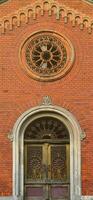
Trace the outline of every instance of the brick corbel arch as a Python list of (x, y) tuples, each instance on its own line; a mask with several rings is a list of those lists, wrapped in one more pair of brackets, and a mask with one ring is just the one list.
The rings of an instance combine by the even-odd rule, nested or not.
[[(29, 23), (29, 18), (36, 20), (37, 16), (37, 12), (38, 13), (42, 16), (44, 16), (45, 11), (47, 11), (48, 16), (52, 17), (53, 12), (57, 20), (63, 20), (66, 25), (69, 21), (72, 23), (72, 27), (76, 27), (78, 23), (78, 25), (82, 31), (84, 28), (84, 27), (86, 28), (89, 34), (91, 34), (93, 29), (93, 18), (84, 14), (83, 13), (78, 11), (75, 9), (71, 9), (71, 8), (66, 6), (59, 2), (54, 0), (43, 0), (41, 3), (41, 0), (37, 0), (39, 1), (36, 1), (27, 6), (23, 7), (22, 8), (17, 10), (13, 13), (12, 13), (0, 18), (0, 35), (4, 34), (8, 31), (10, 30), (10, 31), (14, 30), (14, 21), (16, 21), (16, 27), (21, 27), (22, 17), (22, 16), (25, 18), (24, 23), (25, 24)], [(29, 17), (29, 14), (31, 14), (31, 17)]]
[(31, 121), (40, 117), (47, 116), (51, 116), (55, 117), (60, 120), (65, 124), (69, 131), (70, 137), (70, 196), (71, 194), (70, 200), (80, 200), (81, 198), (81, 147), (82, 131), (80, 127), (78, 122), (72, 113), (71, 113), (65, 109), (58, 106), (51, 105), (50, 101), (46, 101), (40, 106), (38, 106), (30, 109), (22, 114), (18, 119), (13, 128), (12, 136), (13, 138), (13, 195), (14, 199), (19, 200), (23, 200), (24, 186), (24, 165), (23, 158), (24, 152), (23, 153), (24, 144), (24, 133), (26, 128)]

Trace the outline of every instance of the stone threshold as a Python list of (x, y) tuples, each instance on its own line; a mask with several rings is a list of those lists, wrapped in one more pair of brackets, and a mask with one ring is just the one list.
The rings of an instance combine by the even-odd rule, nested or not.
[[(0, 200), (21, 200), (21, 198), (20, 197), (6, 196), (4, 197), (0, 197)], [(93, 196), (81, 196), (81, 199), (77, 199), (80, 200), (93, 200)]]

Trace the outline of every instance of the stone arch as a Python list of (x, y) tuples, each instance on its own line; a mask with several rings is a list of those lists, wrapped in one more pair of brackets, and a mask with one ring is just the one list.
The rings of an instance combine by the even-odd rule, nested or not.
[(35, 11), (36, 15), (41, 14), (41, 5), (36, 5), (35, 7)]
[(83, 21), (84, 26), (87, 27), (88, 27), (89, 22), (88, 18), (84, 18)]
[(42, 104), (41, 106), (35, 107), (23, 113), (18, 119), (13, 128), (13, 134), (12, 132), (13, 142), (13, 196), (19, 200), (20, 198), (23, 200), (24, 188), (24, 165), (23, 161), (24, 147), (24, 133), (27, 126), (27, 125), (32, 122), (30, 121), (36, 119), (42, 116), (55, 116), (56, 118), (61, 120), (65, 125), (68, 128), (70, 136), (70, 186), (70, 200), (80, 200), (81, 198), (81, 146), (80, 142), (82, 135), (82, 131), (75, 117), (70, 112), (63, 108), (49, 104), (49, 105)]
[(58, 9), (56, 4), (53, 4), (51, 8), (51, 10), (55, 15), (57, 13), (57, 9)]
[(62, 18), (66, 15), (65, 9), (64, 8), (60, 8), (59, 13)]
[(70, 22), (71, 21), (72, 21), (74, 17), (73, 13), (70, 11), (67, 13), (67, 16)]
[(13, 28), (16, 27), (17, 27), (17, 22), (18, 18), (17, 20), (17, 15), (16, 15), (12, 17), (12, 24)]
[(28, 14), (28, 19), (29, 21), (32, 17), (33, 15), (33, 9), (32, 8), (28, 8), (28, 12), (27, 10)]
[(6, 19), (4, 22), (4, 27), (5, 31), (8, 30), (9, 30), (10, 26), (9, 20)]
[(20, 17), (20, 23), (23, 24), (26, 22), (26, 15), (24, 10), (23, 12), (21, 12), (19, 13)]
[(75, 15), (75, 20), (76, 24), (78, 24), (79, 25), (82, 21), (80, 16), (78, 14), (76, 17)]
[(44, 11), (48, 11), (51, 7), (48, 1), (46, 1), (43, 3), (43, 7)]

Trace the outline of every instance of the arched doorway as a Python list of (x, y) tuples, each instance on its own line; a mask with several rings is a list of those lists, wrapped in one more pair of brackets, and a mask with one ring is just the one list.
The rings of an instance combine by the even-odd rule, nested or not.
[[(56, 138), (54, 140), (50, 138), (44, 138), (43, 136), (41, 143), (39, 144), (40, 139), (35, 139), (34, 137), (32, 142), (30, 139), (30, 147), (28, 151), (28, 152), (31, 151), (35, 144), (38, 145), (39, 148), (42, 155), (42, 160), (41, 165), (43, 165), (42, 168), (42, 173), (40, 176), (44, 178), (42, 179), (40, 183), (40, 177), (37, 181), (37, 185), (34, 184), (34, 179), (33, 181), (31, 177), (31, 173), (30, 176), (29, 185), (32, 185), (32, 188), (35, 194), (34, 186), (35, 186), (40, 189), (37, 190), (40, 192), (40, 200), (43, 193), (43, 189), (47, 195), (43, 198), (47, 199), (49, 196), (51, 200), (51, 195), (58, 193), (57, 191), (62, 191), (62, 189), (63, 185), (65, 185), (64, 189), (64, 193), (66, 190), (68, 195), (69, 194), (70, 195), (65, 198), (69, 198), (71, 200), (80, 200), (81, 198), (81, 147), (81, 143), (82, 131), (76, 119), (70, 112), (63, 108), (56, 106), (51, 105), (49, 102), (46, 102), (40, 106), (38, 106), (27, 111), (21, 115), (15, 124), (13, 130), (13, 196), (18, 200), (24, 200), (24, 194), (28, 195), (29, 191), (26, 190), (27, 186), (28, 188), (28, 183), (26, 181), (26, 173), (25, 171), (26, 159), (24, 163), (24, 158), (26, 142), (26, 136), (27, 138), (26, 130), (27, 132), (29, 126), (36, 122), (40, 119), (53, 118), (51, 119), (56, 120), (64, 126), (67, 133), (68, 139), (67, 137), (68, 142), (64, 141), (61, 137), (60, 139)], [(55, 178), (53, 178), (54, 175), (50, 176), (49, 174), (52, 173), (52, 167), (49, 167), (48, 164), (50, 165), (52, 162), (50, 158), (45, 159), (45, 153), (47, 156), (48, 152), (51, 158), (51, 153), (53, 148), (56, 153), (59, 147), (59, 152), (63, 152), (63, 148), (65, 152), (64, 156), (65, 154), (67, 157), (66, 150), (66, 146), (70, 146), (70, 152), (69, 150), (70, 154), (68, 157), (68, 161), (70, 157), (70, 161), (68, 163), (66, 172), (68, 173), (67, 178), (68, 176), (67, 182), (65, 182), (66, 180), (65, 178), (62, 184), (62, 182), (61, 178), (57, 178), (57, 183)], [(44, 183), (46, 187), (42, 189), (42, 185), (41, 182), (42, 182), (45, 181)], [(28, 197), (28, 199), (34, 199), (34, 195), (32, 198)], [(58, 183), (58, 190), (55, 189)], [(46, 133), (45, 137), (49, 137)], [(60, 192), (60, 195), (60, 196), (64, 194)], [(59, 144), (55, 141), (60, 141)], [(55, 188), (52, 187), (52, 191), (50, 186), (55, 186), (53, 187)], [(57, 200), (58, 198), (60, 199), (61, 198), (57, 196)], [(58, 134), (56, 134), (56, 137), (58, 137)], [(70, 162), (70, 166), (69, 168), (69, 164)], [(31, 195), (33, 192), (31, 191)], [(36, 141), (37, 140), (37, 143), (35, 143)], [(27, 153), (26, 158), (28, 155)], [(48, 167), (49, 171), (47, 169)], [(38, 133), (37, 136), (38, 138)]]
[(53, 117), (46, 116), (48, 117), (41, 117), (36, 119), (29, 124), (25, 131), (24, 136), (24, 177), (25, 175), (24, 184), (24, 199), (27, 200), (48, 200), (46, 199), (53, 200), (58, 200), (62, 199), (69, 200), (70, 198), (70, 145), (70, 141), (69, 132), (67, 128), (60, 120)]

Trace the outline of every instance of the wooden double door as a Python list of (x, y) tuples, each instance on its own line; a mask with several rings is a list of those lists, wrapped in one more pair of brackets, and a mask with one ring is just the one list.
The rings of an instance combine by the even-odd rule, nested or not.
[(25, 165), (24, 172), (25, 176), (24, 181), (24, 199), (27, 200), (69, 200), (70, 198), (70, 188), (69, 175), (70, 167), (69, 150), (69, 144), (63, 144), (54, 142), (52, 143), (48, 142), (44, 142), (39, 144), (35, 144), (28, 142), (30, 143), (25, 143)]

